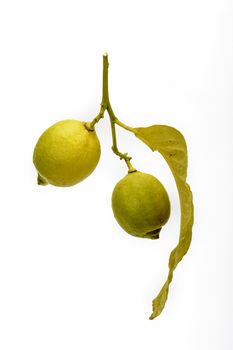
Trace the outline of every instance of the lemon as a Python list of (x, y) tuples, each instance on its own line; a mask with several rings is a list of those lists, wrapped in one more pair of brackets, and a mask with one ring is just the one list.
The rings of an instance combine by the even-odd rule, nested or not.
[(88, 130), (85, 126), (85, 122), (74, 120), (62, 120), (48, 128), (40, 137), (35, 147), (33, 155), (33, 162), (38, 172), (38, 184), (45, 184), (49, 183), (56, 186), (71, 186), (77, 184), (91, 174), (96, 167), (100, 157), (100, 144), (95, 131)]
[(115, 185), (112, 195), (112, 207), (115, 218), (121, 227), (128, 233), (135, 236), (154, 239), (159, 238), (159, 233), (163, 225), (168, 221), (170, 214), (170, 203), (168, 195), (164, 187), (160, 181), (152, 175), (140, 172), (141, 171), (134, 171), (136, 172), (129, 173)]

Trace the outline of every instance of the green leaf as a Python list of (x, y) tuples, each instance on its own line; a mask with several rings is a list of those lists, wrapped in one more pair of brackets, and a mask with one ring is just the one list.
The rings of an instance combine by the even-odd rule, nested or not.
[(169, 286), (172, 280), (174, 271), (177, 265), (188, 251), (192, 237), (192, 229), (194, 216), (193, 211), (193, 204), (192, 193), (189, 186), (186, 182), (188, 161), (187, 158), (187, 148), (185, 140), (182, 134), (176, 129), (172, 127), (164, 125), (153, 125), (153, 126), (138, 128), (134, 128), (134, 135), (137, 137), (150, 147), (152, 151), (158, 150), (165, 159), (169, 166), (174, 176), (179, 194), (181, 212), (180, 233), (179, 242), (170, 255), (169, 262), (169, 273), (166, 281), (159, 293), (152, 303), (153, 307), (153, 311), (149, 319), (153, 319), (161, 313), (165, 305), (168, 296)]

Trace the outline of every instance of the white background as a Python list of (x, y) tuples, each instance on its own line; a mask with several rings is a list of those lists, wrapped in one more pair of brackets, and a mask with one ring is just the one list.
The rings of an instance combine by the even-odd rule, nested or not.
[[(0, 350), (134, 349), (229, 350), (233, 349), (233, 282), (232, 181), (233, 43), (233, 5), (230, 0), (162, 1), (107, 1), (9, 0), (0, 2), (0, 71), (1, 165), (0, 274)], [(119, 150), (132, 154), (134, 167), (159, 177), (168, 190), (172, 205), (172, 214), (158, 241), (138, 239), (125, 234), (115, 221), (111, 209), (111, 194), (115, 185), (126, 173), (125, 165), (111, 152), (111, 136), (107, 115), (96, 127), (102, 146), (102, 155), (96, 171), (82, 183), (71, 188), (39, 187), (36, 183), (36, 172), (32, 163), (32, 154), (35, 143), (42, 132), (56, 121), (68, 118), (90, 120), (98, 113), (101, 96), (102, 55), (107, 50), (109, 54), (110, 66), (110, 95), (115, 114), (125, 123), (132, 126), (144, 126), (154, 124), (166, 124), (177, 127), (186, 137), (189, 153), (189, 181), (194, 195), (195, 209), (195, 221), (192, 244), (189, 252), (175, 272), (166, 306), (162, 314), (152, 322), (148, 320), (151, 310), (151, 302), (165, 281), (169, 254), (178, 241), (179, 231), (179, 203), (174, 181), (163, 159), (130, 134), (118, 129)]]

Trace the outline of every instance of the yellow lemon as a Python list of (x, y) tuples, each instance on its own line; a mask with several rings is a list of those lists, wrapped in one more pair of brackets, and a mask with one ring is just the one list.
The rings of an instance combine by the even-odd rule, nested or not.
[(95, 131), (88, 130), (85, 126), (85, 122), (74, 120), (63, 120), (49, 127), (40, 137), (35, 147), (33, 155), (33, 162), (38, 172), (38, 184), (45, 184), (49, 183), (56, 186), (71, 186), (80, 182), (92, 173), (98, 163), (100, 156), (100, 144)]
[(168, 195), (164, 187), (160, 181), (152, 175), (140, 172), (139, 170), (126, 175), (123, 179), (118, 182), (115, 187), (112, 194), (112, 207), (115, 218), (121, 227), (128, 233), (135, 236), (154, 239), (159, 238), (159, 233), (163, 225), (168, 221), (170, 214), (170, 203)]

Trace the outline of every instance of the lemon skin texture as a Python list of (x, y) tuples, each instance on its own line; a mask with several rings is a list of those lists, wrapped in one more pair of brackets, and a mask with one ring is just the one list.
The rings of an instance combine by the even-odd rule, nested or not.
[(159, 233), (163, 225), (168, 221), (170, 214), (170, 203), (168, 195), (164, 187), (160, 181), (152, 175), (136, 171), (126, 175), (123, 179), (118, 182), (115, 187), (112, 194), (112, 207), (115, 218), (121, 227), (128, 233), (135, 236), (153, 239), (159, 238)]
[(99, 141), (95, 131), (88, 130), (85, 126), (85, 122), (74, 120), (62, 120), (48, 128), (40, 137), (35, 147), (33, 155), (33, 162), (38, 172), (38, 184), (43, 185), (47, 183), (57, 186), (62, 186), (62, 187), (75, 185), (90, 175), (97, 166), (101, 153)]

